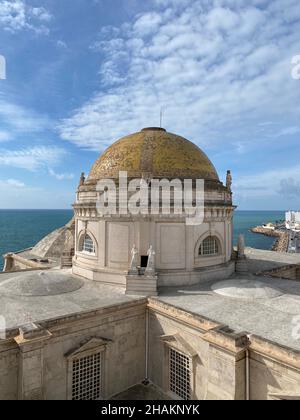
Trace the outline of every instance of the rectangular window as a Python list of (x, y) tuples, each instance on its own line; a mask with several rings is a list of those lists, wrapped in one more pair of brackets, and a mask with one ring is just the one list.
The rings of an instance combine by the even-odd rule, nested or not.
[(191, 391), (190, 387), (191, 381), (191, 373), (190, 358), (175, 350), (171, 348), (169, 350), (169, 385), (170, 391), (177, 395), (179, 397), (185, 400), (189, 400), (191, 397)]
[(218, 254), (219, 250), (217, 240), (213, 237), (207, 237), (203, 242), (200, 247), (199, 252), (200, 255), (214, 255)]
[(80, 358), (74, 359), (72, 363), (72, 400), (98, 400), (102, 399), (103, 390), (102, 389), (102, 367), (103, 363), (102, 358), (103, 351), (98, 353)]
[(94, 244), (91, 238), (87, 237), (84, 239), (83, 250), (83, 251), (91, 253), (95, 253)]

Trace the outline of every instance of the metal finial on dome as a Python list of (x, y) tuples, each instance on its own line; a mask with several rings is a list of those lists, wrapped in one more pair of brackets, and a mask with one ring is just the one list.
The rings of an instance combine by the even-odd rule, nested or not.
[(163, 113), (163, 109), (161, 106), (160, 113), (160, 127), (162, 127)]

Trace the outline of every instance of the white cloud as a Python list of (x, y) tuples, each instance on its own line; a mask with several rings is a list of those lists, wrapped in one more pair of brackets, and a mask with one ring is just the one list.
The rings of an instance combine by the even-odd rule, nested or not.
[(53, 177), (60, 181), (65, 180), (70, 180), (74, 179), (74, 174), (70, 173), (57, 173), (52, 169), (50, 167), (49, 172), (49, 174)]
[(49, 29), (46, 24), (52, 19), (52, 17), (48, 10), (43, 7), (33, 7), (29, 5), (23, 0), (0, 0), (0, 27), (2, 26), (6, 30), (12, 32), (17, 32), (21, 30), (31, 30), (37, 33), (47, 34), (49, 33)]
[(237, 13), (227, 8), (219, 7), (215, 7), (208, 13), (207, 18), (207, 22), (206, 24), (208, 29), (212, 31), (226, 31), (230, 30), (241, 23), (241, 16)]
[(234, 190), (237, 191), (237, 200), (240, 195), (246, 194), (248, 199), (258, 197), (265, 197), (277, 195), (283, 197), (290, 197), (292, 189), (294, 187), (294, 196), (298, 195), (300, 185), (298, 180), (300, 179), (300, 166), (293, 166), (291, 167), (287, 167), (274, 170), (269, 170), (253, 175), (243, 175), (235, 174), (234, 185)]
[(0, 180), (0, 187), (7, 187), (17, 189), (22, 189), (26, 187), (26, 185), (21, 181), (13, 179), (9, 179), (5, 180)]
[[(165, 108), (164, 124), (168, 129), (186, 136), (199, 145), (211, 147), (226, 144), (243, 148), (245, 144), (262, 142), (260, 123), (281, 119), (283, 108), (289, 120), (285, 125), (292, 126), (299, 118), (298, 95), (299, 84), (291, 78), (291, 57), (298, 51), (300, 23), (287, 12), (283, 15), (282, 10), (293, 10), (298, 4), (298, 0), (276, 0), (269, 2), (253, 1), (250, 6), (248, 1), (218, 0), (208, 2), (197, 0), (156, 0), (152, 12), (138, 15), (135, 19), (119, 28), (110, 27), (102, 30), (92, 48), (106, 55), (100, 70), (101, 85), (93, 97), (60, 124), (59, 129), (62, 138), (84, 148), (96, 150), (102, 149), (118, 138), (145, 126), (158, 125), (161, 105)], [(286, 127), (270, 126), (268, 134), (277, 132)]]
[[(31, 110), (3, 99), (0, 96), (0, 121), (1, 125), (6, 125), (9, 127), (10, 135), (14, 132), (23, 132), (21, 133), (36, 132), (42, 131), (50, 128), (53, 126), (49, 117), (42, 115), (38, 114)], [(1, 142), (1, 135), (0, 140)]]
[(134, 33), (135, 31), (138, 36), (140, 36), (151, 35), (153, 32), (157, 30), (162, 21), (162, 18), (160, 14), (156, 13), (147, 13), (140, 16), (135, 22), (133, 26)]
[(68, 48), (67, 44), (65, 44), (67, 43), (61, 40), (58, 40), (56, 44), (59, 48), (66, 49)]
[(299, 177), (296, 178), (298, 179), (290, 178), (285, 178), (280, 181), (280, 187), (278, 191), (279, 194), (286, 198), (298, 198), (299, 200), (300, 194), (300, 186)]
[(300, 133), (300, 127), (298, 126), (293, 126), (289, 127), (286, 127), (280, 130), (278, 133), (274, 134), (274, 137), (281, 137), (285, 136), (294, 135)]
[(0, 165), (3, 165), (25, 169), (31, 171), (35, 171), (42, 168), (47, 168), (54, 165), (58, 164), (62, 159), (66, 153), (63, 149), (56, 147), (50, 147), (42, 146), (40, 147), (34, 147), (25, 149), (17, 150), (0, 149)]
[(30, 9), (30, 14), (36, 18), (42, 21), (48, 22), (52, 19), (52, 15), (43, 7), (35, 7)]

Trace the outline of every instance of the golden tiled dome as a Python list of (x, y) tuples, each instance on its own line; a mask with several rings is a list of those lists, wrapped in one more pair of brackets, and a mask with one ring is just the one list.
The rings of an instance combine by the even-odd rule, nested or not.
[(95, 162), (88, 177), (88, 181), (98, 180), (104, 178), (119, 178), (119, 171), (127, 171), (129, 178), (140, 178), (143, 176), (150, 176), (156, 178), (183, 178), (202, 179), (214, 181), (219, 181), (218, 175), (213, 165), (204, 152), (199, 149), (196, 145), (184, 138), (168, 132), (164, 129), (151, 127), (125, 137), (112, 144)]

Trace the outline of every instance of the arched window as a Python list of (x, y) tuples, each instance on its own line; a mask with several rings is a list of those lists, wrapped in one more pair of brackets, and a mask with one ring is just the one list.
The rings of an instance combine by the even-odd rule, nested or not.
[(209, 256), (218, 255), (220, 251), (220, 247), (218, 239), (214, 236), (210, 236), (205, 239), (204, 239), (199, 248), (199, 255), (202, 256)]
[(81, 237), (79, 249), (82, 252), (86, 252), (91, 254), (95, 254), (95, 247), (93, 239), (87, 234), (86, 234)]

